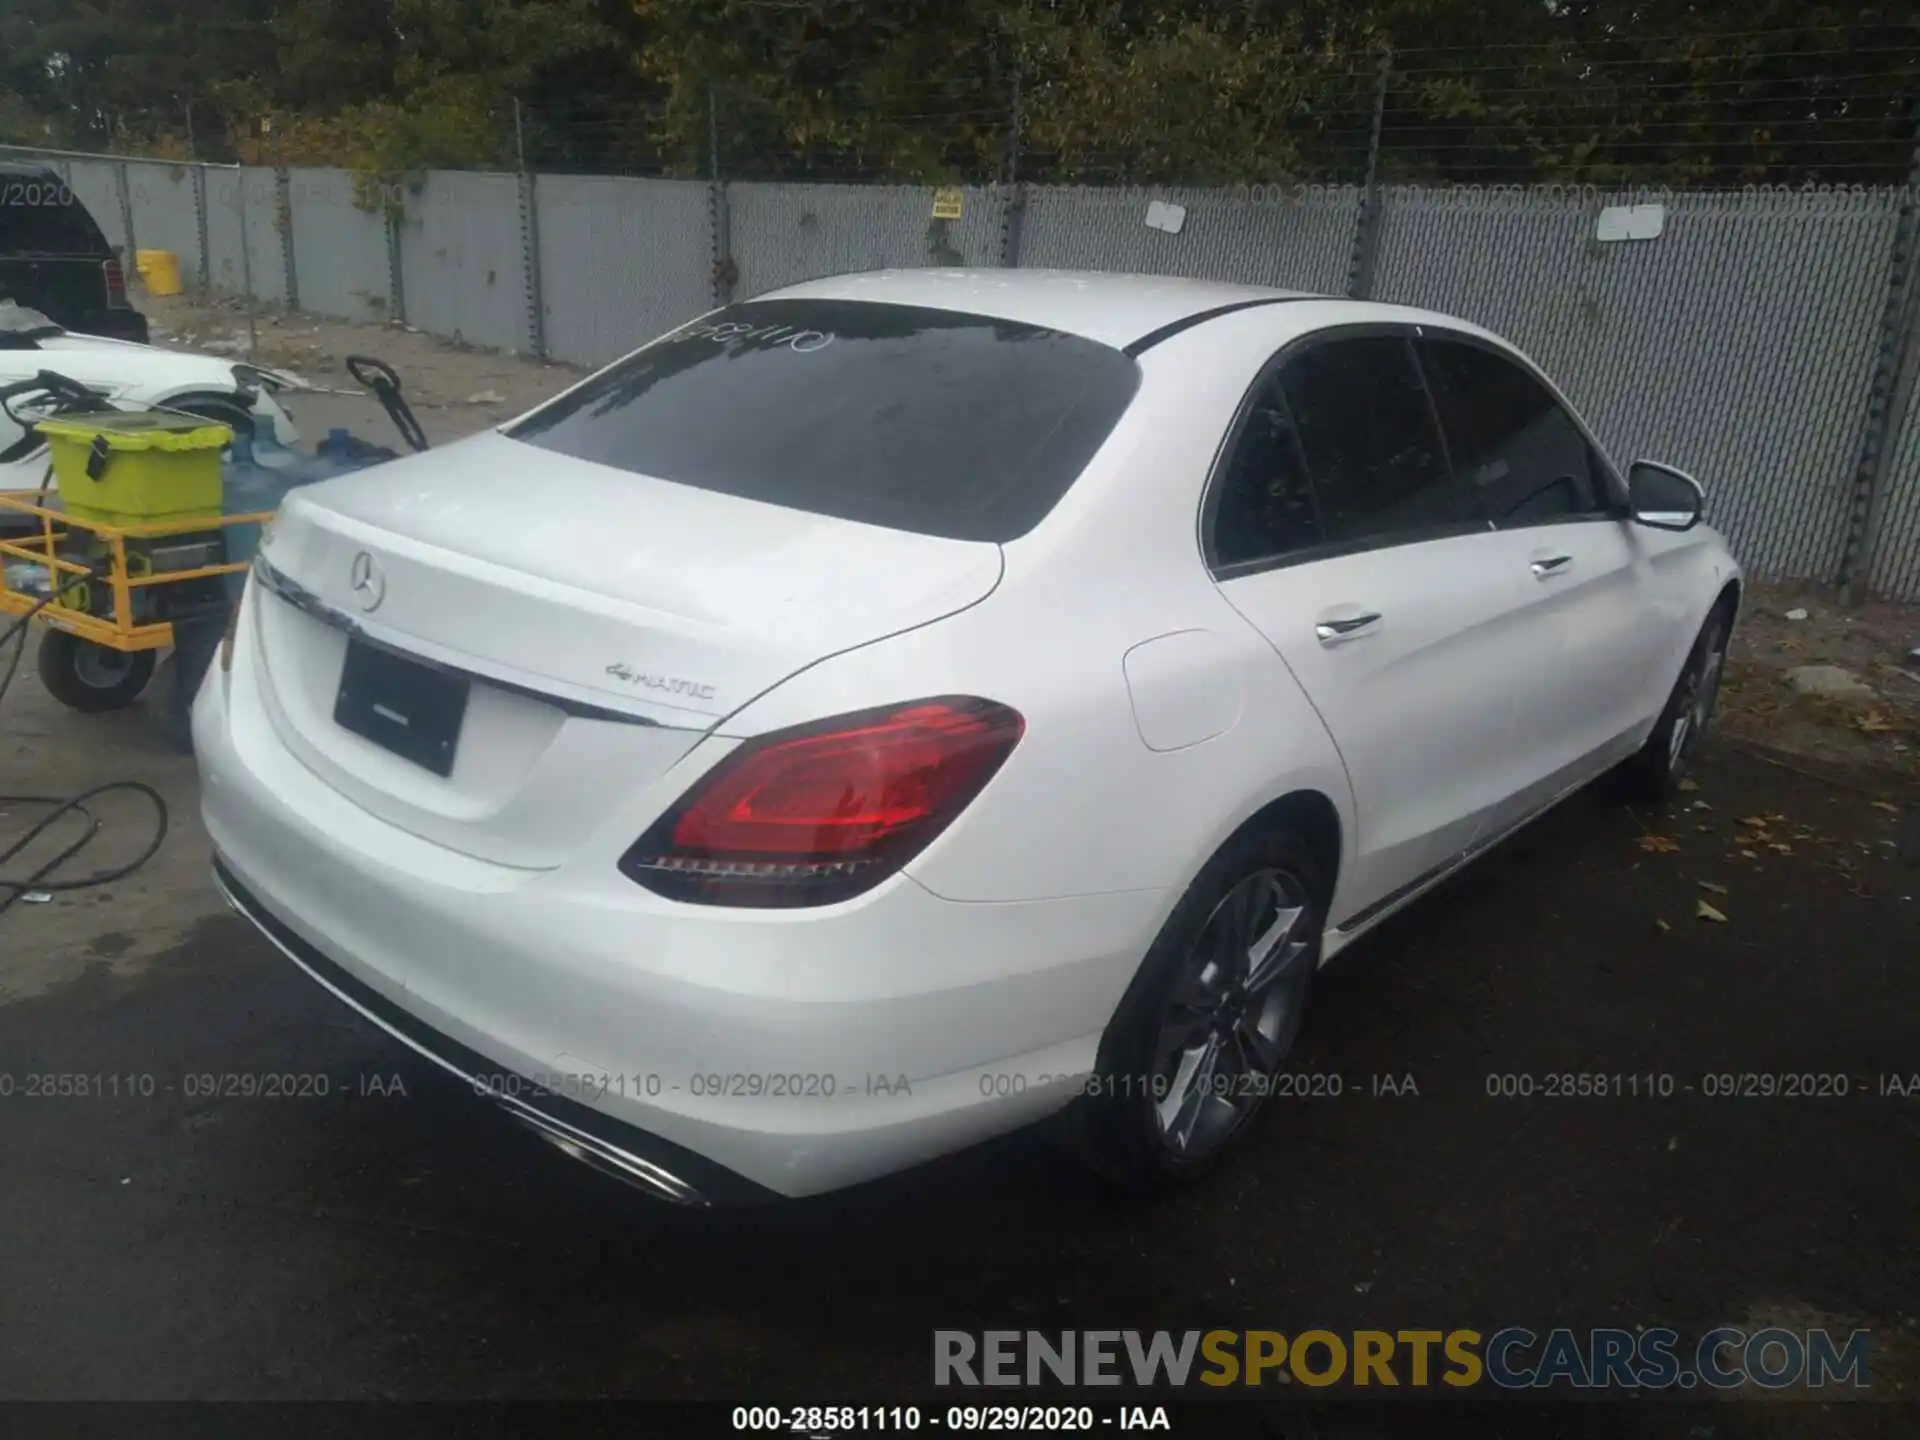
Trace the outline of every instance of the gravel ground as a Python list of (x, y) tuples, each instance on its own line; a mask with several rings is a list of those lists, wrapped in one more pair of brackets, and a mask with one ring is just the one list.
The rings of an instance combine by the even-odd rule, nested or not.
[[(1814, 586), (1761, 583), (1750, 590), (1729, 656), (1721, 703), (1722, 732), (1779, 751), (1855, 767), (1877, 768), (1920, 777), (1920, 660), (1910, 653), (1920, 648), (1920, 606), (1871, 601), (1844, 609), (1830, 592)], [(1792, 670), (1815, 665), (1839, 666), (1868, 687), (1860, 698), (1843, 702), (1799, 693), (1789, 679)]]

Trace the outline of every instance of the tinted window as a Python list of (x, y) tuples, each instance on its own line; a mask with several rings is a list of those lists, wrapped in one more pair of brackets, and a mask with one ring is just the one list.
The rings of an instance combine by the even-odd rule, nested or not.
[(1276, 378), (1268, 378), (1258, 390), (1221, 475), (1214, 524), (1214, 563), (1225, 566), (1274, 557), (1313, 545), (1319, 540), (1319, 527), (1296, 436)]
[(1382, 335), (1322, 342), (1285, 366), (1281, 378), (1286, 400), (1298, 429), (1316, 495), (1326, 541), (1336, 543), (1390, 536), (1413, 536), (1483, 518), (1466, 493), (1452, 482), (1427, 397), (1405, 340)]
[(1500, 526), (1519, 527), (1604, 510), (1607, 490), (1596, 459), (1583, 434), (1547, 388), (1519, 365), (1487, 349), (1466, 342), (1422, 340), (1419, 349), (1457, 473), (1481, 498), (1486, 511)]
[(73, 192), (56, 176), (16, 172), (0, 174), (0, 253), (25, 254), (106, 256), (108, 248), (92, 218), (73, 196)]
[(738, 305), (673, 333), (530, 416), (508, 433), (537, 446), (620, 469), (808, 512), (949, 538), (1001, 542), (1020, 536), (1040, 520), (1069, 488), (1131, 400), (1139, 378), (1135, 363), (1116, 349), (1048, 329), (970, 315), (877, 303), (791, 300)]

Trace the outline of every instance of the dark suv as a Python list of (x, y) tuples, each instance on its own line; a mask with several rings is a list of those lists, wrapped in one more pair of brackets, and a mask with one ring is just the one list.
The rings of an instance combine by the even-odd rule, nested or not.
[(0, 297), (39, 312), (71, 331), (145, 343), (149, 340), (148, 321), (128, 303), (123, 262), (68, 184), (53, 170), (37, 164), (0, 163)]

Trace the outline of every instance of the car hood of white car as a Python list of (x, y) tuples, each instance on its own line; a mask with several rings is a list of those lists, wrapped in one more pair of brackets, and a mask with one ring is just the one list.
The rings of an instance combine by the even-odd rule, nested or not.
[[(235, 366), (246, 363), (270, 382), (257, 410), (272, 419), (276, 441), (285, 446), (293, 445), (299, 436), (283, 409), (270, 398), (272, 389), (297, 390), (312, 388), (296, 375), (228, 357), (164, 349), (132, 342), (66, 332), (39, 334), (53, 323), (22, 307), (0, 303), (0, 339), (10, 334), (38, 334), (31, 347), (13, 348), (0, 344), (0, 384), (28, 377), (47, 369), (101, 392), (119, 405), (131, 407), (157, 403), (189, 393), (234, 394), (240, 389)], [(18, 435), (8, 422), (0, 419), (0, 449), (9, 435)]]
[[(66, 333), (37, 340), (35, 350), (10, 352), (16, 363), (7, 366), (8, 371), (49, 369), (91, 385), (116, 389), (117, 396), (138, 393), (168, 394), (195, 387), (227, 392), (235, 388), (234, 368), (237, 362), (234, 358), (166, 349), (103, 337)], [(267, 367), (253, 366), (289, 389), (308, 388), (299, 378)], [(18, 362), (36, 354), (47, 357), (37, 364), (23, 365)]]

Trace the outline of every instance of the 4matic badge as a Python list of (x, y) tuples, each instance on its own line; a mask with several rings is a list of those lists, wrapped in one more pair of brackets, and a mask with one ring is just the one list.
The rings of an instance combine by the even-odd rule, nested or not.
[(666, 695), (680, 696), (705, 701), (714, 699), (715, 686), (682, 678), (637, 671), (618, 661), (606, 667), (606, 673), (630, 685), (637, 686)]

